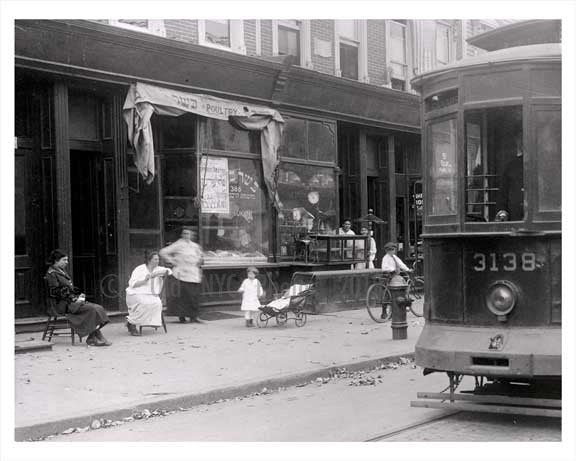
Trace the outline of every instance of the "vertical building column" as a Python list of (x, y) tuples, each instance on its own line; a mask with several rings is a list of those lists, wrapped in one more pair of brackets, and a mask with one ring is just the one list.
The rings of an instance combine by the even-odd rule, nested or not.
[(307, 68), (311, 69), (313, 68), (311, 50), (311, 25), (310, 20), (302, 20), (300, 24), (301, 61), (300, 65)]
[(63, 82), (56, 82), (54, 86), (54, 111), (55, 133), (55, 154), (56, 176), (56, 207), (58, 244), (61, 249), (70, 255), (69, 261), (70, 270), (72, 270), (72, 223), (71, 200), (70, 161), (69, 134), (69, 116), (68, 93), (67, 85)]
[[(130, 245), (129, 232), (129, 192), (127, 166), (128, 161), (127, 156), (127, 127), (122, 116), (122, 110), (124, 99), (124, 94), (116, 94), (113, 99), (113, 120), (114, 155), (116, 178), (117, 239), (118, 269), (118, 286), (122, 287), (127, 285), (132, 268), (128, 264), (128, 257)], [(126, 312), (125, 300), (123, 296), (119, 296), (119, 308)]]
[(358, 74), (358, 80), (365, 83), (369, 83), (368, 64), (368, 51), (367, 46), (368, 42), (367, 27), (367, 20), (357, 20), (358, 34), (358, 38), (359, 42), (358, 47), (358, 59), (359, 63)]
[(367, 206), (368, 198), (367, 171), (367, 138), (365, 129), (359, 129), (359, 165), (360, 169), (359, 174), (360, 186), (361, 202), (360, 216), (365, 216), (368, 212), (368, 204)]
[(396, 186), (395, 163), (395, 138), (393, 134), (388, 137), (388, 188), (389, 212), (388, 221), (389, 223), (390, 241), (396, 241), (397, 231), (396, 208)]
[(261, 20), (256, 18), (255, 23), (255, 40), (256, 44), (255, 47), (255, 51), (257, 56), (261, 56), (262, 53), (261, 48), (262, 43), (261, 32)]

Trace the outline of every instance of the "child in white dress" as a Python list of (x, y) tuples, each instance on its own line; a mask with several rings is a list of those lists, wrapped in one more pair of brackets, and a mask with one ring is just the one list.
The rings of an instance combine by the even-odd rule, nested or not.
[(249, 267), (247, 270), (247, 277), (237, 291), (242, 293), (242, 299), (241, 310), (245, 311), (245, 315), (246, 327), (250, 327), (254, 326), (253, 322), (252, 313), (255, 312), (257, 314), (261, 305), (259, 299), (264, 296), (264, 291), (260, 282), (256, 277), (258, 270), (254, 267)]

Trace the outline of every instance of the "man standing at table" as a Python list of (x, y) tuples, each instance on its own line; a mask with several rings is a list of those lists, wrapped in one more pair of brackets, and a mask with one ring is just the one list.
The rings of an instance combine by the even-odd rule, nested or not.
[(199, 318), (199, 299), (201, 291), (202, 273), (201, 267), (203, 260), (201, 247), (196, 243), (197, 235), (195, 230), (183, 226), (180, 239), (159, 251), (159, 254), (165, 261), (173, 266), (167, 299), (168, 305), (168, 311), (170, 315), (178, 315), (180, 323), (186, 323), (186, 317), (190, 317), (190, 322), (203, 323)]

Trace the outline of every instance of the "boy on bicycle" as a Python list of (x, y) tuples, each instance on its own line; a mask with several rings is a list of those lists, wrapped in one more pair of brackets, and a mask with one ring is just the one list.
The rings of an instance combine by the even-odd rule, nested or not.
[(383, 247), (386, 253), (382, 260), (381, 267), (382, 271), (391, 275), (395, 274), (396, 275), (403, 271), (406, 272), (412, 272), (412, 269), (409, 269), (399, 257), (395, 254), (397, 250), (397, 246), (394, 242), (389, 242)]

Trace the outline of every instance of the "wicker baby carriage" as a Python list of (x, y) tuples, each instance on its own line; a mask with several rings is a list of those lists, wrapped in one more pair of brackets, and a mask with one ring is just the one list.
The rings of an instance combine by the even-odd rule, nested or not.
[(256, 318), (256, 323), (258, 327), (262, 328), (267, 326), (270, 319), (275, 318), (277, 326), (282, 326), (287, 324), (288, 320), (294, 320), (297, 327), (305, 326), (307, 319), (306, 309), (313, 303), (314, 295), (314, 289), (312, 284), (293, 284), (282, 296), (259, 308), (259, 312)]

